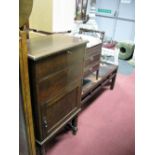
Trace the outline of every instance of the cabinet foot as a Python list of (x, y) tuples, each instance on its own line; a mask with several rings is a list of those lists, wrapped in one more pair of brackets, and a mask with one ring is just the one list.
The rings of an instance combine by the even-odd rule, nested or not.
[(37, 155), (46, 155), (46, 151), (45, 146), (38, 146)]
[(110, 88), (112, 91), (115, 85), (116, 75), (112, 78), (111, 86), (110, 84)]
[(77, 123), (77, 116), (67, 125), (71, 128), (73, 135), (76, 135), (78, 130)]
[(99, 70), (97, 70), (96, 73), (96, 80), (98, 80), (99, 74)]
[(78, 130), (78, 128), (72, 125), (72, 123), (68, 124), (72, 131), (73, 135), (77, 135), (76, 134)]
[(73, 131), (73, 135), (77, 135), (76, 134), (78, 130), (77, 123), (78, 125), (78, 116), (76, 116), (72, 121), (73, 128), (72, 133)]

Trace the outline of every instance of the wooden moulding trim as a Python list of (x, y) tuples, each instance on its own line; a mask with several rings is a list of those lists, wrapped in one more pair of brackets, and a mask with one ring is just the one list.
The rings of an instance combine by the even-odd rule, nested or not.
[(20, 31), (20, 40), (19, 47), (20, 45), (19, 54), (20, 74), (21, 84), (22, 91), (23, 105), (24, 113), (26, 124), (27, 135), (28, 139), (29, 151), (30, 155), (36, 155), (35, 143), (34, 130), (33, 126), (32, 111), (31, 105), (30, 92), (29, 83), (28, 66), (27, 49), (27, 36), (26, 32), (22, 31)]
[(78, 47), (82, 45), (87, 46), (85, 45), (89, 42), (87, 41), (81, 40), (81, 42), (76, 44), (77, 45), (72, 45), (68, 47), (62, 48), (64, 49), (55, 50), (51, 53), (49, 53), (51, 52), (37, 55), (34, 55), (29, 52), (28, 54), (28, 58), (34, 61), (36, 61), (41, 60), (49, 56), (55, 55), (61, 53), (61, 52), (65, 52), (70, 49), (73, 48)]
[(58, 133), (59, 130), (63, 127), (72, 119), (81, 111), (81, 108), (76, 111), (78, 112), (76, 112), (71, 116), (67, 119), (65, 120), (67, 121), (65, 121), (54, 131), (46, 138), (42, 141), (36, 140), (36, 143), (40, 145), (41, 146), (45, 144), (47, 142)]

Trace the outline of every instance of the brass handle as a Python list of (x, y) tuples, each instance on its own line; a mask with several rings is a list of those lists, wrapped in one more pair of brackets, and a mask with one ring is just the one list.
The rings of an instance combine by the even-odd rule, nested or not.
[(47, 121), (44, 117), (43, 124), (46, 129), (48, 126)]

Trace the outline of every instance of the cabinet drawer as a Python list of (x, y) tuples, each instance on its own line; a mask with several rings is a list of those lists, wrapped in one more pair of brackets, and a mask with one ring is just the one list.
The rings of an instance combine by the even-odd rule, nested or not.
[(86, 52), (85, 59), (87, 59), (91, 56), (93, 56), (101, 53), (102, 44), (99, 44), (99, 45), (89, 48), (86, 49)]
[(95, 65), (85, 69), (84, 73), (84, 77), (85, 77), (99, 69), (99, 63), (96, 63)]
[(94, 56), (91, 56), (89, 59), (85, 60), (85, 67), (86, 67), (93, 64), (93, 63), (97, 63), (98, 62), (99, 64), (100, 58), (100, 54)]
[(80, 65), (76, 65), (69, 67), (71, 68), (67, 68), (62, 71), (56, 73), (42, 80), (38, 83), (38, 101), (41, 103), (43, 103), (51, 99), (52, 97), (53, 101), (55, 98), (58, 98), (69, 91), (70, 87), (75, 88), (81, 82), (82, 70), (82, 64), (78, 64)]
[(80, 110), (80, 104), (81, 104), (78, 99), (80, 94), (80, 88), (78, 87), (74, 89), (54, 103), (50, 102), (44, 105), (42, 109), (43, 109), (42, 115), (43, 117), (43, 122), (46, 121), (46, 126), (44, 128), (44, 135), (47, 136), (56, 129), (59, 128), (60, 124), (63, 124), (61, 123), (66, 121), (64, 120), (68, 120), (75, 112)]
[(37, 80), (39, 80), (49, 75), (60, 71), (66, 68), (66, 67), (70, 67), (72, 64), (72, 66), (76, 64), (81, 64), (83, 62), (83, 58), (84, 54), (85, 46), (81, 46), (83, 47), (78, 47), (67, 50), (58, 54), (56, 54), (47, 58), (45, 58), (39, 61), (36, 66), (36, 71), (37, 77), (36, 75)]

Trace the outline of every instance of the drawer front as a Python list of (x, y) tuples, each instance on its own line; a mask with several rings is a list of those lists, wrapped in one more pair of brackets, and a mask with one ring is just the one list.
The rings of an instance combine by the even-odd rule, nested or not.
[(49, 57), (39, 61), (36, 66), (36, 76), (37, 80), (40, 80), (45, 77), (65, 69), (66, 67), (70, 67), (71, 65), (80, 64), (83, 62), (83, 58), (85, 49), (85, 46), (73, 48), (60, 53)]
[(100, 54), (94, 56), (91, 56), (89, 59), (85, 60), (85, 67), (86, 67), (98, 62), (99, 64), (100, 58)]
[(96, 63), (96, 64), (90, 67), (85, 69), (84, 73), (84, 77), (85, 77), (94, 72), (98, 70), (99, 68), (99, 63)]
[(85, 59), (87, 59), (91, 56), (98, 55), (96, 54), (101, 54), (101, 52), (102, 44), (99, 44), (99, 45), (89, 48), (86, 49), (86, 52)]
[[(71, 118), (74, 114), (80, 110), (80, 108), (81, 104), (79, 99), (80, 97), (80, 88), (78, 87), (74, 89), (54, 103), (50, 102), (44, 105), (42, 109), (43, 109), (42, 114), (42, 119), (44, 126), (44, 131), (43, 129), (44, 134), (43, 134), (45, 137), (49, 135), (52, 132), (61, 126), (66, 120), (71, 119)], [(47, 124), (44, 124), (45, 123)]]
[(82, 64), (78, 64), (80, 65), (76, 65), (69, 67), (71, 68), (67, 68), (62, 71), (56, 73), (44, 79), (38, 83), (38, 100), (41, 104), (46, 102), (51, 99), (54, 100), (57, 98), (61, 97), (62, 95), (66, 93), (72, 88), (74, 88), (78, 86), (76, 85), (80, 85), (82, 74)]

